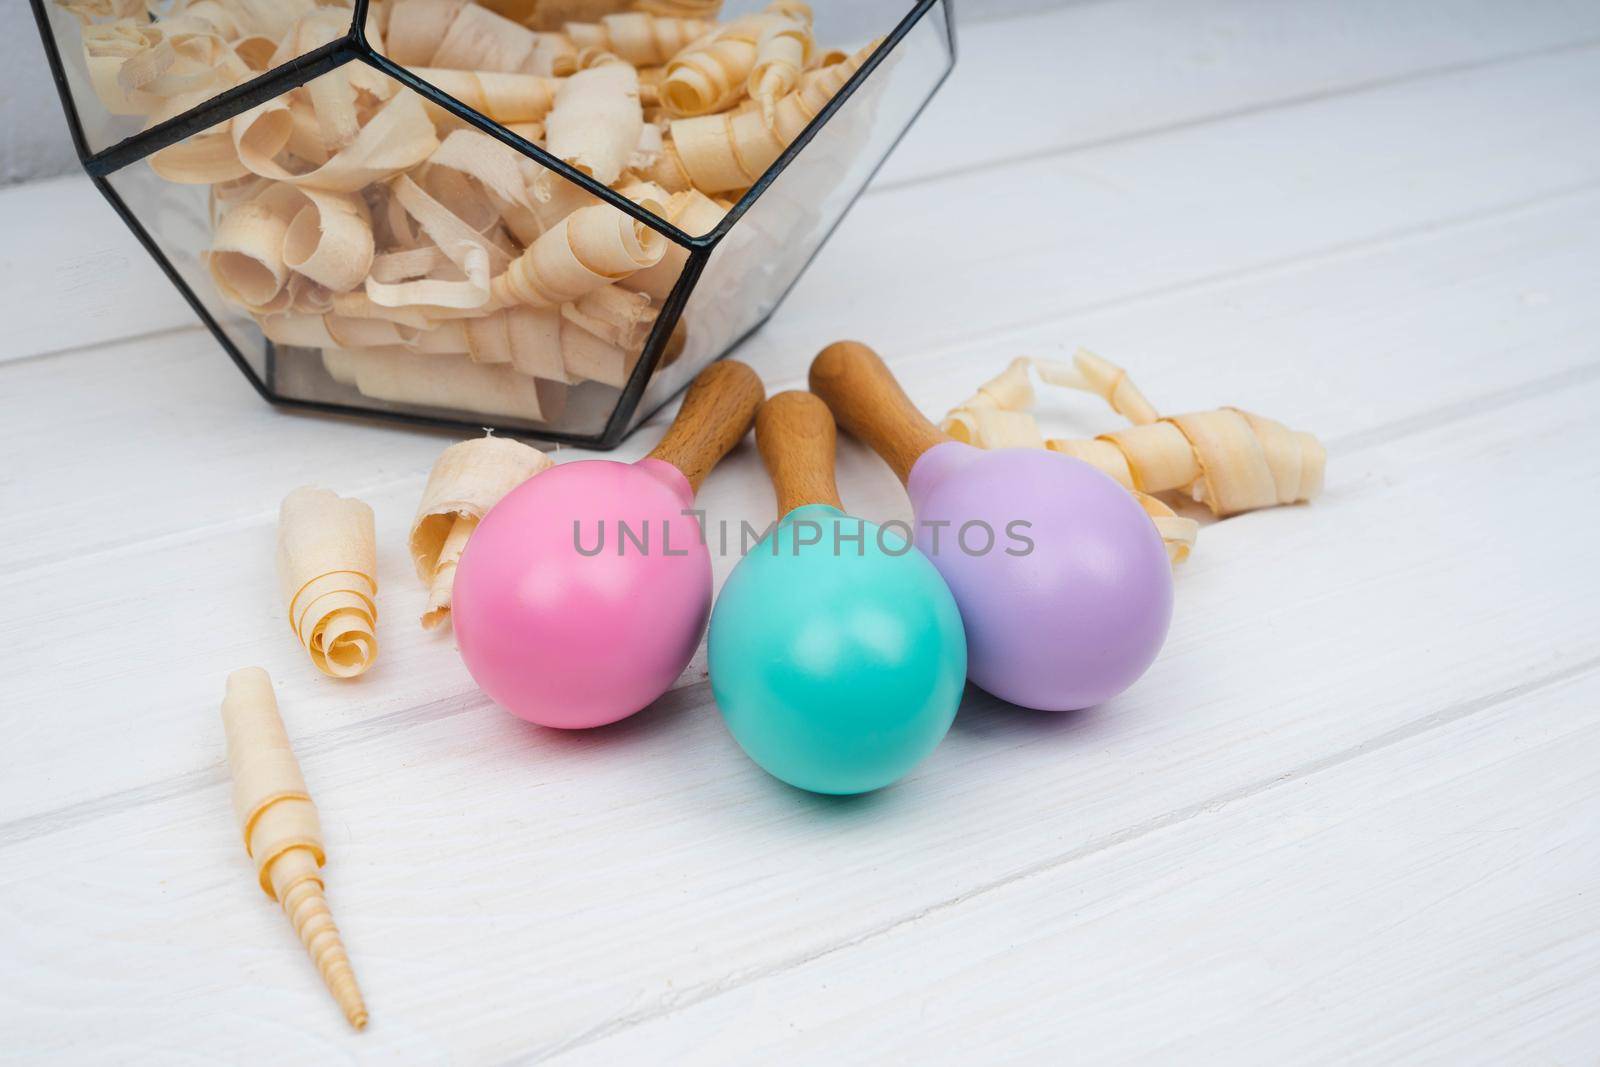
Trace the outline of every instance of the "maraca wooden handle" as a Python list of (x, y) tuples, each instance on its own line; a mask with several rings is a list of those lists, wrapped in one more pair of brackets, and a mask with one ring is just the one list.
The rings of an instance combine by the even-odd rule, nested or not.
[(932, 446), (952, 440), (930, 421), (913, 405), (888, 367), (872, 349), (858, 342), (842, 341), (828, 346), (812, 361), (809, 377), (810, 389), (824, 401), (844, 430), (866, 443), (887, 462), (904, 483), (917, 459)]
[(759, 377), (748, 365), (732, 360), (725, 360), (712, 365), (698, 375), (691, 385), (678, 414), (660, 442), (648, 456), (671, 464), (680, 470), (696, 492), (713, 467), (748, 433), (764, 396), (764, 387)]
[(776, 491), (779, 519), (798, 507), (811, 504), (824, 504), (841, 508), (834, 475), (836, 433), (834, 419), (826, 404), (813, 394), (800, 391), (786, 391), (767, 400), (758, 411), (755, 424), (757, 445)]

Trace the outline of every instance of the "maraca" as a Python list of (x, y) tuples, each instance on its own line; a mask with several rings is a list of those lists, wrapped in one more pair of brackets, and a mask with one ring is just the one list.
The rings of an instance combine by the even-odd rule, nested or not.
[(916, 543), (940, 570), (960, 606), (969, 644), (969, 677), (976, 685), (1014, 704), (1045, 710), (1080, 708), (1100, 703), (1122, 692), (1142, 675), (1161, 649), (1170, 621), (1173, 600), (1171, 570), (1160, 536), (1144, 511), (1117, 482), (1084, 462), (1040, 449), (983, 450), (951, 440), (915, 409), (883, 361), (866, 345), (841, 341), (821, 351), (810, 368), (810, 388), (825, 400), (842, 426), (884, 458), (907, 487), (916, 518)]
[(655, 450), (634, 464), (593, 459), (560, 464), (536, 475), (504, 497), (480, 522), (460, 560), (454, 587), (454, 625), (460, 652), (472, 677), (492, 699), (521, 718), (550, 727), (587, 728), (617, 721), (642, 709), (667, 690), (687, 666), (705, 631), (712, 598), (711, 561), (692, 507), (695, 492), (709, 471), (748, 432), (764, 392), (758, 376), (745, 364), (725, 360), (706, 369), (694, 380), (675, 420)]
[(961, 699), (966, 671), (966, 643), (956, 602), (936, 570), (905, 538), (843, 513), (834, 483), (835, 422), (823, 402), (807, 392), (785, 392), (762, 404), (756, 423), (757, 443), (777, 491), (780, 524), (741, 560), (725, 584), (712, 615), (709, 649), (712, 692), (735, 739), (762, 768), (789, 784), (818, 793), (854, 795), (895, 782), (931, 752), (948, 731)]

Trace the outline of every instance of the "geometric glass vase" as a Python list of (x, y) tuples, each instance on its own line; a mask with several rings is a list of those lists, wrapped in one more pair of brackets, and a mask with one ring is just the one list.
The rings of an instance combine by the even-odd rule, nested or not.
[(955, 44), (949, 0), (839, 0), (835, 2), (670, 0), (30, 0), (84, 169), (261, 396), (283, 407), (465, 428), (484, 428), (609, 449), (771, 314), (952, 68)]

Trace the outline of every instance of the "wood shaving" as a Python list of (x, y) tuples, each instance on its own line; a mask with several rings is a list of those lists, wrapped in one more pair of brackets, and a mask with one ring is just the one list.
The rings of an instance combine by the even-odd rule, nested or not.
[[(1327, 454), (1319, 441), (1308, 433), (1292, 431), (1276, 421), (1235, 408), (1161, 417), (1121, 368), (1081, 349), (1070, 363), (1020, 357), (947, 415), (940, 428), (956, 439), (986, 448), (1044, 447), (1090, 463), (1132, 491), (1162, 533), (1174, 564), (1187, 558), (1197, 536), (1198, 524), (1177, 514), (1153, 494), (1176, 492), (1186, 495), (1221, 517), (1255, 509), (1306, 502), (1321, 492)], [(1098, 395), (1134, 426), (1088, 439), (1045, 439), (1031, 412), (1036, 402), (1030, 371), (1046, 383)]]
[[(203, 260), (222, 299), (249, 312), (274, 344), (317, 350), (330, 377), (376, 400), (537, 422), (556, 418), (572, 385), (624, 386), (689, 257), (686, 249), (360, 62), (351, 62), (151, 156), (148, 163), (164, 180), (210, 187), (213, 233)], [(694, 236), (715, 229), (740, 191), (750, 187), (863, 64), (878, 42), (850, 54), (816, 48), (810, 8), (797, 0), (776, 0), (760, 12), (716, 23), (720, 2), (642, 0), (391, 0), (372, 6), (366, 29), (372, 46), (453, 97)], [(91, 83), (107, 110), (155, 125), (347, 33), (350, 8), (327, 0), (55, 0), (80, 20)]]

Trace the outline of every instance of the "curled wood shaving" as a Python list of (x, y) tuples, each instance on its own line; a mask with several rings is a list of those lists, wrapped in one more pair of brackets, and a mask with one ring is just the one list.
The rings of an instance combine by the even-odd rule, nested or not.
[(388, 32), (385, 52), (390, 58), (409, 67), (448, 68), (475, 71), (560, 76), (574, 71), (574, 44), (562, 34), (537, 32), (502, 14), (466, 0), (394, 0), (388, 14)]
[(644, 127), (637, 76), (632, 66), (616, 61), (582, 70), (567, 79), (556, 95), (555, 102), (545, 122), (547, 146), (553, 154), (609, 186), (621, 176), (639, 143)]
[[(552, 110), (562, 80), (533, 74), (466, 71), (441, 68), (417, 67), (418, 75), (467, 106), (502, 124), (512, 124), (541, 121)], [(442, 110), (429, 105), (431, 117), (441, 124), (449, 121)]]
[(519, 373), (514, 367), (479, 363), (464, 355), (419, 352), (403, 347), (374, 346), (349, 349), (329, 346), (323, 349), (323, 363), (334, 379), (357, 387), (363, 395), (398, 404), (427, 407), (442, 406), (498, 417), (550, 421), (559, 417), (564, 387)]
[(630, 12), (604, 16), (596, 23), (570, 22), (565, 27), (565, 35), (577, 49), (593, 48), (612, 53), (624, 61), (640, 68), (660, 67), (713, 29), (713, 24), (707, 20), (659, 16), (641, 12)]
[(693, 188), (710, 194), (747, 188), (781, 155), (874, 51), (878, 42), (874, 42), (845, 61), (804, 74), (797, 89), (778, 102), (770, 126), (756, 108), (726, 114), (675, 120), (670, 126), (670, 136), (655, 166), (649, 172), (650, 177), (672, 192)]
[(716, 28), (670, 58), (661, 90), (662, 103), (673, 117), (705, 115), (732, 107), (757, 79), (752, 76), (764, 58), (769, 72), (791, 57), (798, 34), (803, 50), (810, 36), (810, 8), (790, 0), (775, 0), (763, 13), (746, 16)]
[(605, 15), (619, 12), (637, 6), (626, 0), (503, 0), (530, 8), (522, 17), (530, 24), (540, 29), (555, 30), (571, 22), (593, 22)]
[(633, 0), (632, 7), (638, 10), (659, 15), (707, 19), (714, 18), (722, 8), (723, 0)]
[[(1070, 363), (1020, 357), (947, 415), (940, 428), (957, 439), (983, 447), (1045, 447), (1091, 463), (1134, 493), (1160, 529), (1175, 563), (1186, 557), (1195, 540), (1196, 524), (1179, 516), (1152, 495), (1176, 490), (1203, 504), (1220, 517), (1256, 509), (1308, 501), (1321, 491), (1326, 457), (1321, 443), (1311, 434), (1292, 431), (1273, 420), (1234, 408), (1162, 418), (1121, 368), (1081, 349)], [(1087, 439), (1044, 439), (1031, 413), (1035, 401), (1030, 371), (1049, 384), (1094, 393), (1134, 426)]]
[[(621, 389), (688, 261), (688, 250), (362, 63), (349, 63), (150, 156), (149, 166), (167, 181), (209, 187), (212, 242), (202, 257), (221, 298), (253, 315), (267, 339), (287, 348), (320, 349), (329, 376), (377, 400), (520, 419), (558, 418), (569, 387), (585, 383)], [(388, 0), (371, 6), (366, 29), (375, 47), (457, 100), (555, 155), (692, 236), (707, 233), (862, 64), (872, 48), (849, 55), (815, 47), (809, 7), (797, 0), (777, 0), (755, 14), (717, 23), (721, 3), (657, 0)], [(80, 21), (91, 84), (109, 111), (155, 125), (347, 33), (351, 9), (345, 0), (55, 0)], [(674, 122), (666, 107), (670, 86), (687, 84), (707, 97), (689, 108), (700, 116)], [(685, 348), (681, 322), (664, 361)]]
[(575, 210), (532, 244), (505, 272), (494, 280), (492, 296), (498, 306), (521, 304), (537, 307), (557, 305), (578, 299), (660, 261), (665, 252), (666, 238), (608, 205), (597, 204)]
[(356, 677), (370, 668), (376, 656), (376, 559), (373, 511), (366, 504), (351, 498), (342, 498), (325, 489), (302, 487), (291, 492), (282, 503), (279, 520), (277, 561), (280, 585), (291, 628), (319, 670), (334, 677)]
[(750, 97), (759, 107), (764, 120), (769, 127), (776, 127), (776, 102), (798, 87), (802, 73), (815, 47), (811, 8), (798, 0), (776, 0), (768, 10), (779, 16), (764, 25), (757, 41), (756, 55), (747, 86)]
[(508, 438), (489, 436), (452, 444), (437, 460), (428, 479), (410, 534), (410, 549), (418, 576), (429, 588), (429, 598), (421, 622), (425, 629), (436, 629), (448, 621), (456, 566), (476, 525), (495, 504), (519, 484), (553, 465), (551, 458), (538, 450)]
[(344, 945), (327, 902), (321, 869), (327, 859), (319, 816), (289, 742), (267, 672), (253, 666), (229, 673), (221, 709), (232, 788), (233, 808), (246, 851), (255, 864), (259, 886), (269, 897), (280, 903), (334, 999), (354, 1029), (365, 1028), (369, 1016)]

